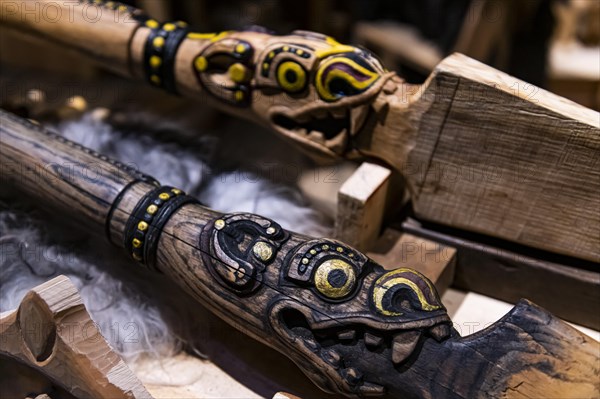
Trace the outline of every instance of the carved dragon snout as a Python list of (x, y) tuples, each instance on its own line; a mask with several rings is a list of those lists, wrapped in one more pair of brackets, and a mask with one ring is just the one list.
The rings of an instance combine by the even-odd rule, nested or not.
[(385, 81), (394, 74), (386, 72), (377, 58), (370, 52), (361, 48), (340, 44), (332, 38), (318, 33), (303, 31), (296, 31), (287, 36), (249, 35), (245, 32), (225, 32), (211, 36), (191, 33), (188, 37), (211, 41), (194, 59), (194, 71), (201, 87), (224, 104), (235, 108), (241, 113), (251, 110), (253, 115), (285, 136), (306, 145), (313, 150), (341, 155), (348, 150), (350, 138), (361, 130), (370, 110), (369, 103), (379, 92)]
[(231, 214), (220, 217), (203, 231), (202, 243), (208, 249), (205, 259), (214, 277), (231, 291), (248, 301), (255, 301), (266, 323), (262, 327), (266, 333), (273, 331), (285, 353), (322, 389), (350, 396), (375, 396), (383, 394), (385, 390), (376, 373), (361, 366), (355, 361), (358, 356), (376, 356), (385, 359), (391, 368), (400, 368), (418, 354), (420, 342), (430, 337), (440, 342), (452, 335), (451, 322), (432, 283), (418, 272), (405, 268), (387, 271), (360, 252), (337, 241), (329, 239), (306, 240), (302, 237), (289, 234), (273, 221), (250, 214)]

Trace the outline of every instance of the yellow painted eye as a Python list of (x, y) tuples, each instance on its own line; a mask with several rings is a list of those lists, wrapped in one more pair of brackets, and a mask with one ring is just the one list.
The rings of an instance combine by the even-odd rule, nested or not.
[(315, 273), (314, 280), (317, 290), (322, 294), (329, 298), (334, 299), (342, 298), (348, 295), (352, 292), (356, 282), (356, 275), (353, 267), (346, 262), (340, 259), (328, 259), (319, 265)]
[(279, 84), (286, 92), (296, 93), (302, 91), (306, 85), (306, 72), (300, 64), (292, 61), (284, 61), (278, 67), (276, 76)]

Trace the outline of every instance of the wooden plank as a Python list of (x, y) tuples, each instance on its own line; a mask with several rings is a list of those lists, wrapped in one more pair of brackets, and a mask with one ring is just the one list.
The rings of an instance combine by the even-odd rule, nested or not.
[(359, 250), (364, 251), (371, 247), (378, 238), (381, 228), (389, 186), (390, 170), (381, 166), (369, 163), (363, 163), (343, 184), (338, 193), (338, 203), (335, 224), (335, 237)]
[(416, 214), (423, 219), (513, 241), (522, 244), (593, 261), (600, 262), (600, 114), (509, 76), (461, 55), (453, 55), (439, 65), (423, 97), (433, 101), (423, 110), (407, 163), (411, 168), (407, 177)]
[(464, 290), (477, 292), (495, 298), (514, 303), (523, 297), (534, 301), (564, 319), (596, 330), (600, 329), (600, 273), (592, 269), (591, 263), (571, 258), (571, 264), (564, 264), (569, 259), (548, 253), (550, 259), (535, 258), (533, 251), (517, 251), (494, 245), (480, 237), (462, 232), (444, 230), (443, 226), (424, 225), (410, 218), (402, 227), (406, 231), (418, 236), (455, 247), (457, 251), (454, 286)]

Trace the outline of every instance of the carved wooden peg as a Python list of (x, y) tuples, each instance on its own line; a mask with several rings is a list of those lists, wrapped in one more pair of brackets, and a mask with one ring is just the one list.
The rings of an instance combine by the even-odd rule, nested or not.
[[(87, 312), (75, 287), (67, 277), (60, 276), (32, 289), (25, 297), (17, 310), (3, 313), (0, 317), (0, 354), (16, 360), (41, 372), (55, 383), (79, 398), (116, 398), (139, 399), (152, 397), (120, 357), (110, 347)], [(37, 397), (44, 397), (45, 392), (39, 392)]]

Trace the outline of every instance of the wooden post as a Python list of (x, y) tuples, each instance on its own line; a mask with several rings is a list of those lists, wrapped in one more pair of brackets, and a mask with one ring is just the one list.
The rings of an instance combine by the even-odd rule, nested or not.
[(335, 224), (335, 237), (368, 254), (374, 260), (389, 270), (401, 267), (412, 268), (427, 276), (442, 294), (452, 283), (454, 276), (456, 250), (452, 247), (409, 234), (403, 234), (397, 230), (388, 228), (380, 235), (386, 210), (386, 200), (392, 192), (401, 192), (400, 188), (391, 184), (391, 171), (381, 166), (364, 162), (339, 188)]
[(338, 204), (335, 225), (335, 237), (362, 251), (369, 249), (376, 241), (380, 232), (385, 208), (385, 204), (389, 186), (390, 170), (378, 165), (364, 162), (344, 183), (338, 193)]

